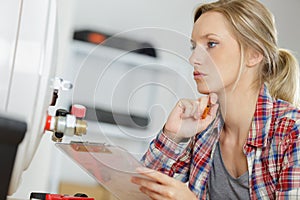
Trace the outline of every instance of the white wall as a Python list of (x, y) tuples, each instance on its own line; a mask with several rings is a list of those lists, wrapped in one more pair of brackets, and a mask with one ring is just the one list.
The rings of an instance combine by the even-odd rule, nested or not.
[[(192, 13), (197, 1), (191, 0), (184, 1), (180, 0), (167, 0), (163, 1), (157, 0), (146, 0), (142, 1), (136, 0), (128, 0), (124, 1), (120, 0), (114, 0), (107, 2), (103, 1), (91, 0), (87, 1), (78, 0), (74, 1), (75, 4), (74, 29), (89, 28), (101, 31), (105, 31), (114, 34), (130, 31), (129, 37), (134, 38), (152, 41), (155, 45), (178, 52), (182, 55), (188, 58), (190, 45), (188, 36), (190, 36), (192, 24)], [(183, 39), (177, 40), (180, 35), (186, 37), (187, 41)]]
[[(166, 0), (162, 1), (158, 0), (146, 0), (142, 1), (138, 0), (111, 0), (106, 2), (102, 0), (75, 0), (74, 27), (78, 29), (83, 27), (96, 29), (102, 31), (108, 31), (112, 33), (117, 33), (130, 30), (151, 27), (155, 27), (163, 29), (170, 29), (189, 37), (191, 32), (193, 12), (196, 6), (203, 2), (208, 2), (208, 0), (204, 1), (186, 0)], [(279, 35), (279, 42), (282, 47), (289, 48), (300, 53), (300, 46), (298, 39), (300, 32), (300, 15), (299, 11), (300, 5), (300, 0), (261, 0), (274, 14), (276, 19)], [(164, 45), (177, 50), (183, 55), (188, 56), (190, 52), (187, 50), (189, 43), (184, 45), (183, 41), (177, 41), (172, 38), (175, 34), (168, 35), (169, 31), (165, 36), (162, 32), (156, 35), (146, 34), (136, 34), (132, 33), (132, 37), (152, 40), (159, 45)]]
[(282, 48), (286, 48), (292, 50), (295, 54), (299, 61), (300, 59), (300, 43), (299, 39), (300, 33), (300, 14), (299, 10), (300, 6), (300, 1), (298, 0), (287, 0), (283, 1), (279, 0), (264, 0), (260, 1), (263, 2), (273, 13), (275, 17), (275, 20), (277, 25), (279, 46)]

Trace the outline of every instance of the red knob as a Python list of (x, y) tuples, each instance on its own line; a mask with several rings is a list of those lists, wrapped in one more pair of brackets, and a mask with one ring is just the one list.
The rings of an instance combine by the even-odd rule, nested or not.
[(73, 106), (72, 104), (71, 113), (71, 114), (79, 118), (84, 118), (86, 113), (86, 107), (78, 104), (74, 104)]
[(50, 129), (54, 127), (51, 127), (52, 123), (51, 124), (52, 120), (52, 116), (48, 115), (47, 116), (45, 125), (44, 130), (44, 131), (47, 130), (52, 130)]

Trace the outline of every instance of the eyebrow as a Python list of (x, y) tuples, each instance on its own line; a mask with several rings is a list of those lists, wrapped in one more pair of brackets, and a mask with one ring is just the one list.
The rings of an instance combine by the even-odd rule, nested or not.
[[(215, 36), (219, 38), (220, 38), (220, 36), (216, 34), (212, 33), (208, 33), (199, 37), (201, 38), (199, 39), (208, 38), (210, 36)], [(196, 42), (191, 39), (191, 43), (195, 43)]]
[(200, 38), (206, 38), (210, 36), (212, 36), (221, 37), (219, 35), (212, 33), (208, 33), (206, 34), (201, 36)]

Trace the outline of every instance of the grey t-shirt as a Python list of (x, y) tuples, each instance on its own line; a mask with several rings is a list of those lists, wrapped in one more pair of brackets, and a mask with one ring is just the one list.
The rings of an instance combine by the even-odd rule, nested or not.
[(208, 183), (208, 187), (210, 199), (215, 200), (225, 199), (223, 200), (231, 199), (248, 200), (250, 199), (249, 190), (249, 182), (248, 171), (244, 173), (244, 174), (237, 178), (232, 177), (227, 170), (222, 159), (219, 143), (217, 143), (217, 146), (214, 155), (213, 163), (212, 164), (212, 168), (210, 172)]

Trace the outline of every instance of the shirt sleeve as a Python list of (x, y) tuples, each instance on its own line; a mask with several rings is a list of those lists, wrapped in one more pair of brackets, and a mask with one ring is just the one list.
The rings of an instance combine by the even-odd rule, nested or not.
[(283, 144), (285, 150), (282, 165), (281, 171), (279, 176), (278, 183), (276, 189), (276, 199), (298, 199), (300, 196), (300, 134), (300, 119), (295, 124), (290, 134), (284, 139)]
[(157, 170), (177, 179), (183, 182), (187, 182), (188, 181), (190, 161), (191, 159), (191, 148), (192, 138), (187, 142), (177, 144), (169, 138), (161, 131), (156, 138), (151, 142), (148, 150), (144, 156), (143, 155), (142, 161), (146, 167), (148, 167)]

